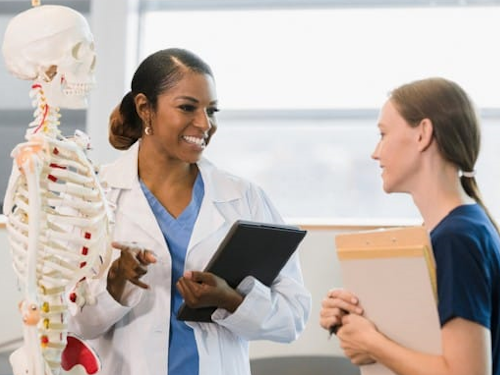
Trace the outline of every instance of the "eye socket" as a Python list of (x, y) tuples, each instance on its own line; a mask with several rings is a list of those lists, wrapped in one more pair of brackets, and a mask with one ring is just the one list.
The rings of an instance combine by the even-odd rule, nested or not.
[(86, 48), (85, 48), (87, 45), (88, 50), (92, 52), (94, 52), (95, 48), (95, 45), (92, 41), (90, 44), (86, 45), (85, 46), (84, 42), (79, 42), (73, 46), (71, 53), (74, 58), (79, 60), (80, 59), (84, 57), (85, 52)]
[(72, 55), (75, 59), (79, 59), (81, 54), (82, 42), (80, 42), (73, 46), (72, 51)]

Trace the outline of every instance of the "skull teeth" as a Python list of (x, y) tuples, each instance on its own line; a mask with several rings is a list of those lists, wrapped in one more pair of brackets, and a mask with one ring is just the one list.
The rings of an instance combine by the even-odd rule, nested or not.
[(94, 85), (90, 83), (66, 83), (64, 88), (63, 91), (65, 95), (72, 96), (85, 96), (90, 92)]

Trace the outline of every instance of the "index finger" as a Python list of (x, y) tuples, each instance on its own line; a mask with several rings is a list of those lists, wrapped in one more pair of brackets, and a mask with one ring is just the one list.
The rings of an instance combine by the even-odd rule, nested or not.
[(131, 252), (135, 254), (142, 250), (142, 246), (141, 248), (137, 243), (131, 242), (113, 241), (111, 244), (113, 248), (117, 249), (121, 251), (127, 251)]
[(114, 241), (110, 244), (114, 247), (113, 248), (117, 249), (123, 253), (125, 252), (128, 253), (138, 261), (141, 265), (146, 266), (152, 263), (156, 263), (157, 259), (156, 260), (156, 255), (153, 251), (146, 249), (142, 246), (135, 242), (128, 242)]
[(212, 273), (208, 272), (194, 271), (186, 271), (184, 274), (185, 279), (190, 280), (193, 282), (200, 284), (205, 284), (211, 286), (217, 286), (218, 282), (220, 278)]
[(183, 277), (194, 282), (201, 283), (206, 281), (207, 280), (206, 273), (198, 271), (185, 271)]
[(343, 311), (352, 313), (361, 314), (363, 313), (363, 308), (359, 305), (359, 301), (357, 297), (353, 294), (343, 289), (335, 289), (329, 291), (327, 295), (326, 301), (324, 300), (324, 304), (330, 307), (336, 307)]
[(335, 288), (337, 289), (333, 289), (328, 292), (328, 297), (331, 298), (338, 298), (343, 300), (354, 305), (358, 304), (359, 302), (358, 298), (352, 293), (344, 289), (340, 288)]

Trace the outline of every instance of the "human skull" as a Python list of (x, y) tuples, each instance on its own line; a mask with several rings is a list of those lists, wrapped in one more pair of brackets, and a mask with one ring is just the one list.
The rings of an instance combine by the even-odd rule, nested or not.
[(96, 54), (95, 53), (93, 36), (86, 20), (81, 14), (68, 7), (55, 5), (44, 5), (32, 8), (17, 15), (9, 23), (5, 32), (2, 50), (6, 66), (10, 73), (21, 79), (28, 80), (36, 80), (41, 82), (48, 104), (63, 108), (85, 108), (87, 104), (87, 96), (95, 81), (94, 75)]

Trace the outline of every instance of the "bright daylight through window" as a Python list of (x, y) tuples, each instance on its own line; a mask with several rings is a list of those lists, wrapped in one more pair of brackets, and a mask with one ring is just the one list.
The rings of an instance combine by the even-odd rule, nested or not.
[(379, 108), (392, 88), (412, 80), (432, 76), (442, 76), (457, 81), (467, 90), (480, 108), (483, 121), (483, 147), (477, 167), (479, 183), (487, 204), (496, 216), (500, 217), (500, 149), (497, 144), (500, 137), (500, 73), (500, 50), (498, 46), (500, 7), (450, 7), (392, 8), (260, 9), (226, 10), (217, 8), (206, 10), (149, 10), (142, 14), (141, 24), (140, 59), (156, 50), (173, 46), (191, 49), (207, 61), (214, 68), (220, 101), (219, 130), (206, 152), (207, 157), (226, 169), (255, 181), (266, 190), (286, 218), (332, 218), (364, 220), (419, 217), (410, 198), (404, 195), (389, 197), (382, 191), (379, 166), (369, 157), (378, 139), (376, 124)]

